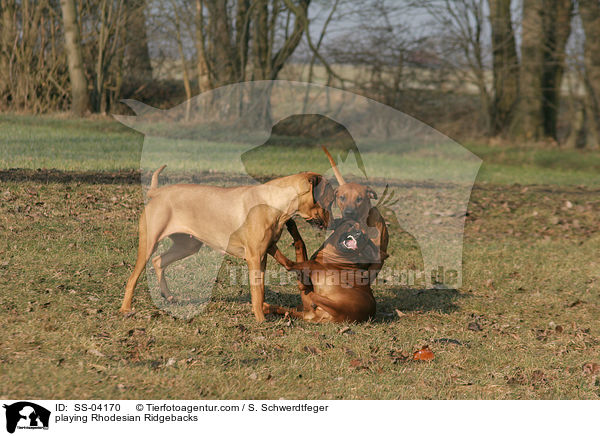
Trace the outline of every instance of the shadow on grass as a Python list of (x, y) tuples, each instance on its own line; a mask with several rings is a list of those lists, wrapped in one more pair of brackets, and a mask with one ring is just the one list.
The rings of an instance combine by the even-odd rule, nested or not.
[[(0, 169), (0, 182), (29, 182), (65, 184), (78, 183), (98, 185), (99, 184), (113, 184), (128, 185), (141, 184), (142, 175), (147, 179), (151, 178), (152, 172), (143, 173), (138, 170), (94, 171), (71, 171), (52, 169), (35, 169), (11, 168), (9, 169)], [(242, 174), (235, 174), (219, 172), (200, 171), (196, 172), (179, 173), (175, 175), (161, 175), (161, 184), (187, 183), (217, 183), (226, 181), (233, 183), (248, 183), (249, 177)]]
[[(455, 289), (420, 289), (401, 288), (397, 289), (387, 289), (383, 291), (375, 291), (375, 297), (377, 305), (377, 311), (374, 321), (378, 323), (392, 321), (397, 318), (395, 311), (397, 309), (405, 313), (422, 313), (433, 312), (449, 314), (459, 310), (458, 300), (468, 296)], [(265, 293), (265, 300), (270, 303), (286, 307), (294, 308), (300, 305), (301, 301), (299, 293), (278, 292), (268, 289)], [(249, 292), (241, 292), (237, 295), (226, 293), (213, 295), (213, 300), (240, 303), (250, 303), (250, 297)]]
[[(456, 301), (467, 296), (456, 289), (420, 289), (401, 288), (387, 290), (375, 295), (377, 303), (377, 308), (376, 321), (384, 321), (394, 317), (396, 309), (405, 313), (414, 312), (418, 313), (435, 312), (448, 314), (460, 310)], [(393, 313), (393, 317), (389, 315)]]

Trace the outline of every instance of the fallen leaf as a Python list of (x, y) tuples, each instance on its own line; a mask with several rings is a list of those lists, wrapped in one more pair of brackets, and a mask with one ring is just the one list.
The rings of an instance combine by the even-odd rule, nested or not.
[(87, 352), (92, 355), (96, 356), (97, 357), (105, 357), (105, 354), (95, 349), (89, 349)]
[(310, 354), (316, 355), (321, 353), (321, 350), (315, 347), (309, 346), (305, 346), (302, 350)]
[(95, 371), (100, 372), (106, 371), (107, 369), (107, 367), (102, 365), (91, 364), (90, 367), (92, 369)]
[(474, 331), (482, 331), (482, 327), (476, 322), (472, 322), (468, 324), (468, 329)]
[(359, 359), (352, 359), (350, 362), (350, 366), (355, 369), (358, 370), (369, 369), (368, 366), (364, 365), (363, 362)]
[(356, 354), (350, 349), (345, 347), (344, 349), (343, 349), (346, 354), (351, 357), (354, 357)]
[(402, 317), (407, 315), (401, 311), (397, 309), (395, 309), (395, 311), (396, 313), (399, 318)]
[(587, 375), (596, 375), (596, 374), (600, 373), (600, 364), (592, 362), (590, 362), (583, 365), (582, 368), (583, 373)]
[(413, 355), (413, 360), (426, 361), (430, 361), (434, 359), (434, 354), (429, 348), (426, 344), (420, 350), (416, 351)]
[(585, 303), (581, 300), (578, 299), (576, 300), (572, 303), (567, 306), (568, 308), (572, 308), (583, 303)]

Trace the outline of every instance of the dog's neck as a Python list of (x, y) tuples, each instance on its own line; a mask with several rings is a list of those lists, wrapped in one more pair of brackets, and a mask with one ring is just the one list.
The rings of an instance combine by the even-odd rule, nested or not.
[(266, 186), (270, 186), (276, 189), (281, 189), (280, 194), (277, 200), (278, 205), (283, 213), (280, 219), (284, 222), (297, 215), (301, 196), (311, 192), (311, 186), (305, 189), (295, 184), (290, 184), (288, 180), (296, 176), (294, 175), (274, 179), (264, 184)]

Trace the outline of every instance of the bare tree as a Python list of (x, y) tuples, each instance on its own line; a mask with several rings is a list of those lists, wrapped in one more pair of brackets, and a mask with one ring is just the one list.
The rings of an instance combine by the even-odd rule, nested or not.
[(486, 0), (416, 0), (415, 5), (425, 10), (433, 19), (437, 32), (436, 36), (440, 43), (441, 52), (439, 56), (444, 62), (447, 68), (451, 69), (458, 80), (454, 83), (456, 88), (467, 83), (475, 86), (478, 91), (485, 132), (491, 130), (491, 124), (490, 114), (495, 113), (492, 109), (493, 100), (489, 82), (486, 77), (486, 73), (489, 69), (489, 53), (486, 35), (487, 21), (485, 17), (485, 10)]
[(566, 45), (570, 35), (574, 4), (572, 0), (554, 0), (547, 5), (544, 24), (546, 37), (544, 49), (545, 60), (544, 71), (543, 99), (544, 105), (544, 133), (548, 137), (558, 141), (557, 129), (562, 81), (565, 69)]
[(519, 85), (519, 64), (511, 15), (511, 0), (489, 0), (492, 48), (493, 68), (493, 99), (490, 109), (490, 134), (493, 136), (506, 134), (512, 122), (518, 99)]
[(197, 62), (197, 68), (198, 86), (201, 93), (212, 89), (211, 76), (209, 72), (209, 67), (207, 59), (206, 46), (204, 12), (204, 0), (196, 0), (195, 4), (196, 8), (195, 15), (195, 42)]
[(585, 96), (585, 113), (588, 125), (587, 145), (591, 148), (598, 148), (600, 145), (600, 41), (600, 3), (596, 0), (579, 0), (579, 11), (585, 35), (584, 50), (584, 80), (586, 93)]
[(251, 67), (251, 78), (255, 80), (266, 80), (275, 79), (300, 42), (306, 27), (305, 16), (311, 0), (237, 0), (233, 1), (211, 0), (196, 0), (195, 5), (196, 49), (198, 78), (200, 89), (204, 90), (247, 79), (248, 67)]
[(77, 21), (77, 14), (74, 0), (60, 0), (64, 25), (65, 43), (65, 50), (67, 54), (72, 97), (72, 111), (79, 116), (83, 115), (89, 108), (89, 96), (87, 86), (87, 80), (85, 75), (81, 45), (80, 30)]
[(10, 91), (11, 79), (10, 81), (11, 70), (10, 65), (13, 52), (13, 45), (15, 41), (17, 33), (16, 28), (16, 5), (14, 0), (1, 0), (0, 3), (0, 76), (0, 102), (6, 101), (11, 92)]
[(130, 0), (125, 3), (127, 17), (128, 17), (126, 29), (126, 42), (124, 66), (126, 78), (125, 79), (129, 86), (134, 89), (147, 83), (152, 80), (152, 69), (148, 44), (147, 29), (145, 13), (146, 9), (146, 0)]
[[(317, 60), (326, 67), (329, 83), (337, 80), (336, 86), (349, 87), (393, 107), (400, 107), (402, 92), (406, 90), (409, 81), (416, 81), (417, 78), (409, 65), (414, 64), (415, 52), (419, 50), (420, 38), (412, 36), (404, 21), (407, 10), (406, 6), (384, 0), (372, 0), (367, 2), (346, 2), (341, 16), (344, 21), (351, 23), (348, 30), (340, 33), (337, 37), (333, 38), (321, 49), (329, 21), (332, 19), (335, 8), (330, 11), (317, 43), (310, 47), (313, 54), (308, 78), (312, 79), (312, 66)], [(328, 62), (344, 65), (353, 65), (353, 71), (344, 77), (334, 72)], [(315, 56), (321, 52), (325, 55), (320, 57)]]
[(185, 121), (189, 120), (190, 116), (192, 92), (190, 80), (190, 76), (184, 49), (182, 36), (180, 12), (176, 3), (175, 0), (170, 0), (174, 11), (174, 17), (175, 33), (179, 55), (181, 61), (184, 86), (186, 94), (186, 104)]
[[(298, 46), (307, 25), (306, 18), (310, 0), (300, 0), (296, 1), (290, 0), (273, 0), (269, 11), (268, 0), (254, 0), (258, 2), (256, 6), (257, 12), (254, 29), (254, 43), (253, 50), (255, 59), (253, 73), (253, 79), (258, 80), (275, 80), (284, 65)], [(284, 36), (278, 49), (276, 46), (277, 42), (277, 21), (282, 14), (285, 18)], [(293, 16), (293, 25), (289, 24)]]
[(87, 35), (88, 43), (84, 45), (89, 73), (93, 80), (92, 105), (95, 112), (106, 113), (112, 105), (115, 94), (118, 94), (118, 86), (122, 80), (122, 66), (125, 44), (125, 29), (128, 22), (128, 15), (125, 6), (125, 0), (97, 0), (87, 4), (87, 9), (82, 12), (85, 22), (85, 27), (89, 30)]
[(573, 5), (572, 0), (523, 0), (523, 7), (520, 82), (520, 93), (518, 115), (515, 120), (514, 132), (517, 136), (530, 140), (557, 139), (557, 122), (560, 98), (560, 90), (565, 64), (565, 55), (566, 43), (570, 34)]

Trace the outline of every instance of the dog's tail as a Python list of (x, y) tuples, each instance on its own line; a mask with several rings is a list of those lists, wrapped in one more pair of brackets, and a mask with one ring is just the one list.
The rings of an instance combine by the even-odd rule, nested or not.
[(155, 195), (155, 191), (158, 187), (158, 176), (167, 165), (163, 165), (154, 172), (152, 176), (151, 183), (149, 190), (147, 191), (147, 195), (150, 199), (151, 198)]
[(341, 185), (345, 184), (345, 182), (335, 162), (335, 161), (325, 146), (322, 146), (322, 148), (329, 160), (336, 178), (339, 184), (340, 185)]

